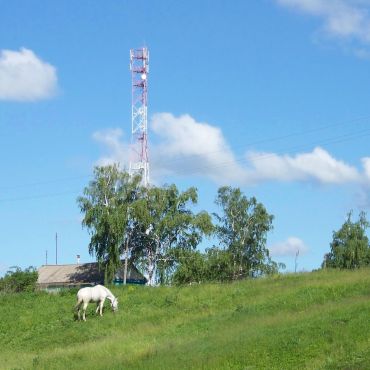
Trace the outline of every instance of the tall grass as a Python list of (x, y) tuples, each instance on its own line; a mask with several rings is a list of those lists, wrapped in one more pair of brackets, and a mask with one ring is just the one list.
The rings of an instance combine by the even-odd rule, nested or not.
[(225, 369), (370, 369), (370, 332), (369, 328), (370, 298), (370, 270), (354, 271), (324, 271), (312, 273), (282, 276), (222, 285), (201, 285), (182, 287), (161, 287), (155, 288), (132, 286), (111, 289), (120, 300), (120, 310), (114, 315), (107, 306), (103, 318), (95, 316), (93, 304), (88, 307), (86, 323), (74, 321), (73, 308), (75, 301), (75, 291), (54, 295), (44, 293), (0, 295), (0, 367), (6, 369)]

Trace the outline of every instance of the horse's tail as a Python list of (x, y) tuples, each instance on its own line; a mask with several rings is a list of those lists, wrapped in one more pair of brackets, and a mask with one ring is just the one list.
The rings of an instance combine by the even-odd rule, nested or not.
[(83, 299), (78, 298), (77, 301), (76, 305), (74, 307), (75, 310), (79, 309), (83, 301)]

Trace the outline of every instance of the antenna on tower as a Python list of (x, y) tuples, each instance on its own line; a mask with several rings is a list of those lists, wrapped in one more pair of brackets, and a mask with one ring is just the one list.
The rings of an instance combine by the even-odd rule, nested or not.
[(142, 178), (142, 185), (146, 187), (149, 185), (149, 170), (148, 147), (147, 122), (148, 84), (149, 62), (149, 52), (146, 46), (139, 49), (130, 49), (130, 67), (132, 79), (132, 132), (130, 158), (129, 171), (130, 177), (139, 174)]

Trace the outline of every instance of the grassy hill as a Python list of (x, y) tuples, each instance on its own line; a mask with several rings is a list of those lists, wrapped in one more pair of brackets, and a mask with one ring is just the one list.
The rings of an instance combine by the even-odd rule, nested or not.
[(326, 271), (285, 276), (221, 285), (202, 285), (182, 287), (163, 287), (155, 288), (131, 286), (111, 289), (119, 297), (120, 310), (114, 315), (107, 306), (103, 318), (95, 316), (93, 304), (88, 307), (87, 323), (74, 321), (72, 309), (75, 303), (75, 291), (54, 295), (43, 293), (34, 294), (0, 295), (0, 368), (5, 369), (223, 369), (370, 369), (370, 270), (354, 271)]

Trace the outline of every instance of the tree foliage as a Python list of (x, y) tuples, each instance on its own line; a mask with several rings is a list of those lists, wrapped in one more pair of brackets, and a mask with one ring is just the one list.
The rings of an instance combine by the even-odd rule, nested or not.
[(7, 271), (7, 272), (3, 278), (0, 278), (0, 291), (9, 293), (30, 292), (35, 290), (37, 280), (38, 276), (37, 270), (31, 266), (23, 270), (19, 267), (15, 266), (11, 270)]
[[(76, 199), (84, 217), (82, 223), (91, 235), (89, 250), (105, 268), (107, 280), (111, 280), (121, 263), (121, 257), (125, 250), (132, 261), (141, 267), (148, 277), (149, 284), (166, 283), (172, 280), (181, 283), (189, 281), (226, 281), (269, 274), (278, 270), (278, 265), (270, 259), (266, 243), (267, 234), (272, 228), (273, 216), (268, 214), (264, 206), (253, 197), (249, 199), (237, 188), (220, 187), (215, 203), (221, 208), (221, 214), (214, 214), (218, 226), (213, 226), (211, 216), (205, 211), (194, 213), (191, 208), (196, 205), (198, 200), (197, 188), (192, 187), (184, 191), (179, 191), (175, 185), (140, 187), (140, 177), (132, 178), (125, 172), (115, 166), (95, 167), (93, 179), (84, 190), (84, 195)], [(214, 234), (218, 237), (220, 246), (207, 249), (205, 253), (195, 251), (203, 238)]]
[(366, 230), (370, 227), (370, 223), (366, 218), (366, 214), (361, 212), (357, 221), (352, 221), (352, 212), (349, 212), (346, 220), (339, 230), (333, 232), (333, 239), (330, 245), (331, 251), (327, 254), (324, 257), (323, 267), (353, 269), (370, 265), (370, 251), (369, 240), (366, 234)]
[(186, 251), (179, 259), (180, 263), (173, 276), (173, 283), (178, 285), (209, 282), (222, 282), (231, 281), (234, 276), (232, 255), (228, 251), (220, 249), (216, 247), (213, 247), (206, 250), (204, 254), (199, 251)]
[(91, 236), (89, 247), (90, 254), (95, 255), (98, 261), (103, 264), (105, 269), (107, 278), (111, 280), (117, 268), (120, 264), (120, 258), (124, 247), (125, 239), (128, 235), (129, 223), (129, 218), (128, 216), (129, 208), (138, 196), (140, 190), (139, 185), (140, 178), (135, 178), (131, 179), (127, 173), (119, 170), (117, 164), (112, 166), (98, 167), (94, 168), (94, 178), (84, 190), (84, 196), (79, 197), (77, 201), (81, 211), (84, 215), (82, 223), (83, 227), (86, 227)]
[(259, 203), (254, 197), (248, 198), (243, 194), (239, 188), (221, 187), (218, 191), (216, 203), (221, 209), (221, 214), (214, 214), (217, 221), (216, 232), (221, 245), (231, 255), (233, 267), (233, 279), (257, 276), (277, 271), (278, 265), (270, 259), (269, 252), (266, 247), (267, 233), (273, 228), (272, 224), (273, 216), (268, 213), (263, 204)]
[(136, 241), (145, 247), (136, 249), (141, 251), (141, 261), (148, 273), (149, 279), (149, 283), (153, 285), (157, 281), (161, 283), (168, 282), (169, 278), (177, 264), (177, 258), (181, 251), (194, 249), (201, 241), (204, 235), (208, 235), (212, 232), (213, 228), (210, 215), (205, 212), (201, 212), (195, 215), (189, 208), (197, 203), (197, 190), (194, 188), (190, 188), (183, 192), (180, 192), (175, 185), (160, 187), (149, 187), (145, 189), (143, 194), (135, 205), (135, 216), (141, 229), (139, 234), (136, 234)]
[(223, 282), (275, 273), (284, 266), (271, 260), (266, 245), (267, 234), (272, 228), (273, 216), (268, 214), (264, 206), (253, 197), (249, 199), (238, 188), (220, 187), (216, 199), (216, 203), (221, 209), (221, 214), (213, 213), (218, 223), (215, 227), (216, 234), (221, 247), (207, 248), (204, 253), (197, 251), (188, 251), (182, 255), (177, 269), (173, 276), (173, 283), (178, 284), (184, 284), (204, 282)]
[(194, 249), (200, 242), (204, 236), (212, 233), (212, 224), (210, 215), (204, 211), (194, 215), (190, 208), (197, 203), (197, 190), (193, 187), (181, 193), (175, 185), (160, 187), (151, 186), (146, 188), (139, 186), (140, 178), (131, 179), (127, 173), (119, 170), (116, 165), (103, 167), (96, 167), (94, 171), (94, 178), (84, 190), (84, 195), (77, 199), (81, 211), (84, 215), (82, 225), (87, 228), (91, 236), (91, 240), (89, 244), (89, 252), (97, 257), (98, 261), (103, 263), (108, 280), (111, 280), (121, 261), (121, 255), (128, 246), (132, 261), (140, 264), (147, 273), (150, 283), (154, 284), (158, 281), (162, 283), (168, 280), (176, 265), (177, 250)]

